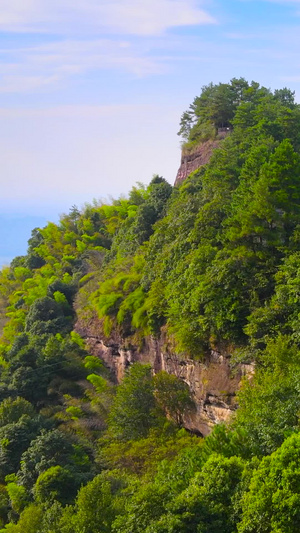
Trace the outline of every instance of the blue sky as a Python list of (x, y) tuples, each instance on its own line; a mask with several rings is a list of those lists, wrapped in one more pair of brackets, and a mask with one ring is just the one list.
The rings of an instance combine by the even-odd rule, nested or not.
[(295, 91), (300, 102), (300, 0), (75, 0), (0, 0), (0, 162), (1, 174), (0, 215), (0, 265), (25, 252), (30, 228), (58, 218), (59, 214), (67, 211), (72, 205), (126, 193), (136, 181), (149, 182), (155, 172), (174, 182), (180, 158), (180, 140), (176, 134), (181, 114), (208, 82), (228, 81), (233, 77), (244, 77), (272, 88), (287, 86)]

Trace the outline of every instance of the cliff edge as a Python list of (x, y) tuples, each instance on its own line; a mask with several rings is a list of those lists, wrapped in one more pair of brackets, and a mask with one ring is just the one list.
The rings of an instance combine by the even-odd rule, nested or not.
[(135, 362), (151, 364), (154, 373), (163, 370), (178, 377), (187, 383), (191, 391), (196, 408), (194, 412), (184, 419), (185, 427), (195, 433), (205, 436), (210, 433), (215, 424), (228, 421), (237, 407), (236, 395), (243, 377), (251, 377), (254, 371), (254, 366), (250, 364), (239, 364), (233, 369), (230, 364), (231, 354), (212, 350), (203, 361), (194, 360), (182, 354), (176, 354), (168, 344), (167, 340), (162, 338), (158, 340), (150, 336), (145, 338), (142, 347), (133, 346), (127, 347), (120, 338), (113, 338), (108, 341), (101, 338), (96, 317), (89, 324), (78, 321), (76, 325), (76, 330), (85, 340), (90, 352), (101, 359), (112, 372), (117, 382), (121, 381), (127, 368)]
[(190, 152), (186, 152), (184, 149), (182, 150), (181, 161), (174, 184), (174, 186), (178, 186), (193, 172), (209, 162), (213, 152), (217, 148), (219, 148), (221, 142), (225, 138), (231, 133), (231, 128), (219, 128), (217, 138), (208, 140), (198, 145), (195, 149)]

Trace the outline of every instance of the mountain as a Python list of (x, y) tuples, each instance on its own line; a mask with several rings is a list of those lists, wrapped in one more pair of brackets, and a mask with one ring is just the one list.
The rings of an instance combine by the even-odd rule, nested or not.
[(300, 108), (289, 89), (273, 91), (241, 79), (233, 79), (229, 84), (207, 85), (181, 118), (182, 160), (187, 169), (173, 187), (156, 175), (147, 187), (137, 185), (124, 197), (109, 204), (90, 204), (81, 211), (74, 207), (56, 223), (33, 229), (26, 255), (16, 257), (0, 276), (1, 343), (0, 430), (1, 532), (59, 533), (141, 532), (152, 533), (227, 533), (272, 532), (291, 533), (299, 531), (299, 475), (300, 439), (298, 415), (300, 408), (299, 298), (300, 276), (299, 228), (300, 219)]

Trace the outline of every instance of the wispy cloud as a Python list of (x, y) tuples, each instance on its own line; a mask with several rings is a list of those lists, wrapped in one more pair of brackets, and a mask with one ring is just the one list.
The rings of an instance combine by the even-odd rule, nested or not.
[(36, 120), (59, 119), (87, 119), (98, 120), (102, 118), (111, 120), (112, 118), (116, 120), (119, 115), (129, 115), (133, 113), (137, 114), (144, 113), (150, 113), (161, 111), (160, 106), (150, 105), (124, 104), (113, 104), (109, 105), (73, 105), (55, 106), (39, 108), (21, 108), (23, 107), (8, 108), (0, 107), (0, 118), (3, 119), (13, 120), (24, 119)]
[(2, 61), (0, 65), (0, 92), (30, 92), (47, 88), (56, 87), (65, 80), (75, 76), (79, 76), (94, 70), (107, 69), (107, 70), (116, 69), (130, 72), (139, 77), (164, 72), (166, 67), (161, 59), (148, 56), (145, 47), (123, 41), (116, 41), (109, 39), (99, 39), (90, 41), (82, 40), (74, 40), (58, 41), (46, 44), (10, 50), (0, 50)]
[(127, 33), (143, 35), (151, 35), (163, 33), (167, 29), (172, 27), (215, 23), (215, 20), (207, 12), (199, 8), (199, 2), (192, 0), (117, 0), (110, 2), (106, 2), (98, 9), (108, 27)]
[[(43, 34), (47, 33), (47, 43), (26, 47), (18, 47), (0, 50), (0, 93), (27, 93), (59, 88), (64, 81), (75, 76), (82, 76), (93, 71), (116, 70), (129, 72), (138, 77), (164, 73), (168, 70), (168, 59), (154, 53), (149, 42), (152, 38), (152, 43), (169, 29), (182, 26), (211, 24), (216, 21), (202, 6), (202, 0), (75, 0), (8, 0), (0, 0), (0, 30), (8, 32), (37, 32), (41, 34), (39, 41), (45, 40)], [(48, 43), (50, 34), (52, 42)]]
[(197, 0), (79, 0), (75, 2), (71, 0), (0, 0), (0, 29), (8, 31), (30, 31), (64, 33), (83, 33), (89, 31), (101, 32), (105, 31), (125, 34), (144, 35), (158, 35), (173, 27), (207, 24), (211, 24), (216, 21), (207, 11), (202, 8), (202, 3)]

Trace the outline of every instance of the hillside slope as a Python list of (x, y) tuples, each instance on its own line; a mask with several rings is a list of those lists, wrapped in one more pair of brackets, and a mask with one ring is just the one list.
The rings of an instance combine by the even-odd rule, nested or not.
[(185, 151), (214, 141), (218, 128), (230, 128), (230, 134), (214, 149), (209, 159), (174, 189), (158, 175), (146, 186), (133, 187), (127, 199), (121, 198), (108, 205), (93, 203), (80, 210), (75, 206), (57, 223), (33, 230), (26, 256), (17, 257), (0, 274), (0, 318), (4, 325), (0, 345), (0, 514), (1, 532), (20, 533), (252, 533), (299, 532), (300, 384), (300, 239), (300, 108), (287, 88), (273, 92), (243, 79), (205, 87), (181, 119), (181, 132), (185, 137)]

